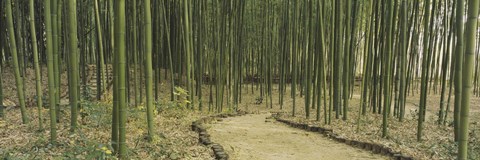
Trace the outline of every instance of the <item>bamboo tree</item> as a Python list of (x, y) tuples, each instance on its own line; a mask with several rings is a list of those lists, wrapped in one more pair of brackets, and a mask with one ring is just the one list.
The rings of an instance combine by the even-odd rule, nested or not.
[(152, 28), (151, 17), (150, 4), (150, 0), (144, 0), (144, 15), (145, 47), (145, 53), (144, 55), (145, 59), (146, 83), (147, 114), (148, 134), (148, 138), (151, 142), (152, 141), (154, 133), (153, 118), (153, 111), (154, 107), (153, 102), (154, 99), (152, 91), (153, 82), (152, 65)]
[(37, 107), (39, 122), (39, 129), (43, 131), (42, 114), (42, 106), (43, 102), (42, 95), (42, 91), (41, 80), (39, 63), (38, 52), (37, 42), (35, 25), (35, 21), (34, 8), (35, 10), (34, 4), (34, 0), (30, 0), (29, 3), (30, 16), (29, 17), (32, 42), (33, 53), (34, 63), (36, 82)]
[[(468, 159), (468, 153), (469, 125), (469, 116), (470, 102), (472, 91), (472, 80), (474, 65), (476, 46), (476, 39), (478, 23), (479, 0), (469, 0), (468, 2), (467, 19), (465, 31), (465, 40), (466, 44), (465, 49), (465, 57), (463, 65), (464, 72), (462, 74), (462, 92), (461, 101), (460, 118), (459, 139), (458, 160), (464, 160)], [(460, 2), (459, 5), (463, 5)]]
[[(296, 110), (296, 93), (297, 69), (297, 60), (296, 45), (297, 39), (296, 41), (296, 36), (292, 36), (293, 38), (293, 42), (291, 42), (291, 50), (292, 64), (292, 72), (293, 78), (292, 76), (291, 91), (291, 95), (293, 99), (292, 108), (292, 116), (295, 116)], [(296, 18), (297, 10), (297, 1), (293, 1), (294, 10), (292, 19), (293, 17), (292, 29), (293, 35), (296, 35), (296, 26), (298, 25), (295, 25), (297, 21), (297, 16)]]
[[(171, 84), (170, 90), (171, 96), (171, 101), (175, 101), (174, 90), (175, 87), (173, 62), (172, 61), (172, 56), (170, 38), (170, 33), (168, 28), (164, 27), (165, 28), (164, 31), (166, 34), (168, 54), (169, 67)], [(165, 2), (163, 2), (161, 6), (162, 13), (164, 22), (164, 26), (169, 26), (166, 16), (165, 9)]]
[[(418, 125), (417, 132), (417, 141), (421, 141), (423, 126), (423, 124), (425, 117), (424, 113), (426, 108), (427, 89), (428, 85), (428, 66), (430, 58), (429, 41), (430, 36), (429, 32), (430, 32), (429, 26), (430, 14), (430, 0), (426, 0), (424, 6), (424, 12), (425, 10), (424, 17), (424, 28), (423, 51), (422, 64), (421, 85), (421, 93), (419, 109)], [(433, 22), (433, 17), (432, 20)]]
[[(457, 0), (456, 3), (457, 6), (456, 11), (456, 38), (455, 59), (456, 57), (455, 66), (455, 78), (454, 76), (455, 84), (455, 89), (454, 91), (455, 97), (462, 97), (463, 92), (462, 89), (462, 80), (464, 53), (463, 39), (464, 35), (463, 36), (464, 28), (463, 18), (464, 10), (464, 0)], [(455, 98), (454, 105), (454, 125), (455, 141), (459, 140), (460, 118), (460, 114), (461, 110), (462, 102), (461, 98)]]
[[(4, 118), (3, 119), (5, 118), (4, 107), (5, 108), (3, 104), (3, 98), (4, 100), (3, 91), (3, 80), (1, 75), (0, 78), (0, 118)], [(2, 74), (2, 68), (3, 66), (1, 62), (0, 63), (0, 74)], [(0, 48), (0, 50), (3, 50), (3, 48)]]
[(391, 104), (390, 99), (390, 81), (391, 75), (390, 77), (391, 60), (390, 56), (391, 56), (393, 51), (392, 49), (394, 32), (393, 34), (393, 21), (394, 4), (394, 0), (388, 0), (387, 4), (388, 10), (388, 14), (386, 20), (387, 38), (386, 36), (387, 42), (386, 53), (384, 61), (385, 63), (385, 68), (384, 66), (385, 71), (384, 86), (384, 99), (385, 97), (383, 108), (382, 133), (382, 137), (386, 138), (388, 135), (388, 119), (389, 109)]
[[(454, 47), (453, 44), (455, 39), (454, 37), (456, 32), (456, 28), (453, 26), (455, 25), (454, 20), (455, 16), (454, 12), (456, 12), (456, 1), (453, 1), (452, 8), (452, 12), (450, 18), (450, 26), (449, 37), (448, 47), (447, 51), (451, 54), (448, 55), (451, 56), (451, 60), (450, 71), (449, 73), (450, 75), (449, 79), (450, 78), (448, 82), (449, 86), (448, 96), (446, 106), (446, 111), (444, 115), (445, 116), (443, 119), (443, 125), (446, 125), (448, 114), (450, 110), (451, 99), (452, 91), (453, 86), (454, 88), (454, 83), (452, 83), (456, 80), (454, 79), (455, 73), (454, 75), (455, 69), (455, 63), (456, 59), (454, 55), (454, 54), (450, 48), (450, 47)], [(455, 131), (454, 129), (454, 133), (455, 135)]]
[(126, 98), (127, 100), (126, 93), (126, 67), (125, 36), (125, 27), (126, 29), (125, 20), (125, 0), (119, 0), (114, 4), (116, 5), (115, 18), (115, 56), (117, 56), (118, 69), (116, 71), (117, 76), (118, 80), (118, 84), (116, 90), (118, 98), (118, 119), (119, 125), (118, 130), (118, 157), (121, 159), (126, 159), (127, 154), (126, 137), (126, 129), (127, 109)]
[[(318, 23), (318, 27), (317, 31), (319, 36), (317, 42), (319, 45), (316, 56), (318, 57), (319, 64), (317, 64), (317, 79), (319, 82), (317, 88), (318, 89), (317, 96), (317, 113), (316, 120), (320, 122), (321, 106), (320, 108), (321, 102), (322, 91), (321, 86), (324, 90), (324, 97), (326, 98), (325, 90), (326, 86), (324, 70), (325, 67), (324, 62), (325, 45), (324, 36), (323, 6), (320, 6), (320, 0), (318, 3)], [(326, 117), (326, 105), (324, 105), (324, 117)]]
[(350, 82), (349, 80), (350, 72), (349, 74), (350, 66), (350, 54), (349, 50), (351, 43), (352, 40), (349, 35), (353, 35), (351, 32), (351, 26), (350, 28), (351, 20), (351, 9), (352, 7), (351, 0), (347, 0), (347, 4), (346, 17), (345, 15), (346, 22), (345, 27), (346, 27), (345, 31), (347, 35), (345, 37), (345, 49), (343, 63), (344, 67), (343, 70), (343, 115), (342, 119), (346, 121), (348, 116), (349, 98), (350, 98), (349, 91), (349, 86)]
[(448, 14), (447, 10), (449, 2), (445, 1), (444, 12), (444, 27), (444, 42), (445, 50), (443, 50), (443, 54), (442, 58), (443, 60), (441, 70), (441, 92), (439, 116), (438, 120), (438, 124), (443, 124), (445, 115), (446, 114), (445, 107), (445, 96), (447, 81), (446, 82), (447, 76), (447, 72), (448, 74), (447, 68), (450, 61), (449, 50), (450, 52), (449, 40), (451, 36), (451, 32), (447, 30), (448, 26)]
[[(119, 45), (115, 45), (116, 39), (117, 36), (115, 35), (117, 21), (114, 20), (115, 14), (117, 11), (114, 11), (114, 7), (113, 0), (109, 0), (110, 30), (110, 37), (111, 41), (110, 45), (112, 50), (113, 59), (113, 87), (114, 85), (113, 92), (113, 97), (112, 118), (112, 127), (111, 140), (112, 146), (114, 150), (118, 155), (119, 151), (119, 100), (119, 96), (118, 92), (119, 86), (118, 87), (119, 82), (118, 63), (117, 46)], [(115, 9), (116, 10), (116, 6)]]
[(51, 13), (50, 6), (51, 8), (50, 0), (44, 0), (44, 14), (46, 33), (46, 39), (47, 57), (48, 79), (49, 94), (50, 116), (50, 139), (51, 143), (55, 144), (56, 142), (56, 138), (57, 134), (56, 129), (56, 105), (55, 94), (54, 65), (53, 46), (52, 25)]
[[(11, 0), (7, 0), (6, 3), (6, 12), (8, 29), (10, 44), (10, 49), (12, 57), (14, 68), (15, 75), (15, 79), (17, 90), (17, 95), (19, 99), (20, 106), (23, 124), (27, 124), (29, 121), (28, 116), (26, 112), (25, 102), (24, 85), (23, 80), (21, 74), (18, 57), (17, 54), (17, 48), (13, 23), (12, 6)], [(2, 104), (3, 106), (3, 101)]]
[(192, 74), (193, 70), (192, 69), (191, 58), (192, 52), (191, 35), (190, 31), (191, 25), (190, 27), (189, 12), (190, 10), (186, 0), (183, 1), (184, 7), (184, 17), (183, 21), (184, 25), (184, 33), (185, 43), (184, 45), (186, 53), (185, 52), (186, 56), (185, 58), (186, 62), (186, 70), (187, 86), (189, 94), (188, 99), (189, 103), (188, 104), (189, 107), (193, 108), (193, 91)]
[(141, 78), (139, 71), (138, 64), (139, 64), (138, 57), (139, 57), (137, 45), (138, 44), (137, 39), (137, 2), (136, 0), (132, 0), (133, 16), (132, 24), (133, 23), (132, 27), (133, 35), (132, 40), (133, 38), (133, 50), (134, 70), (134, 81), (133, 79), (134, 90), (135, 106), (138, 106), (142, 101), (140, 94), (141, 96), (141, 85), (139, 85)]
[(102, 28), (100, 20), (99, 8), (98, 4), (98, 0), (95, 0), (95, 14), (97, 35), (98, 39), (99, 55), (99, 63), (100, 65), (98, 66), (100, 71), (100, 81), (101, 87), (96, 89), (98, 90), (97, 94), (98, 100), (101, 96), (101, 92), (102, 93), (106, 91), (106, 77), (105, 66), (104, 53)]
[(405, 102), (406, 82), (406, 75), (407, 60), (406, 60), (408, 52), (407, 45), (408, 41), (407, 36), (407, 15), (408, 17), (407, 8), (407, 1), (403, 0), (401, 10), (402, 14), (401, 19), (401, 43), (400, 60), (400, 81), (399, 102), (399, 121), (403, 121), (405, 110)]
[(59, 122), (60, 118), (60, 108), (59, 104), (60, 100), (60, 83), (59, 62), (59, 54), (58, 50), (59, 46), (58, 38), (58, 34), (59, 28), (58, 30), (57, 15), (57, 8), (58, 4), (57, 1), (59, 0), (51, 0), (51, 9), (50, 7), (51, 13), (51, 19), (52, 31), (53, 55), (54, 70), (55, 90), (55, 100), (54, 104), (55, 104), (56, 117), (56, 121)]
[(69, 97), (71, 110), (71, 114), (70, 131), (74, 133), (77, 127), (78, 107), (79, 106), (78, 101), (79, 100), (77, 87), (78, 81), (78, 59), (77, 61), (78, 54), (78, 50), (77, 45), (78, 47), (77, 32), (77, 26), (76, 21), (77, 23), (76, 12), (77, 14), (76, 5), (76, 0), (69, 0), (67, 5), (68, 9), (68, 18), (69, 22), (67, 28), (68, 26), (69, 48), (69, 58), (70, 70), (68, 75), (70, 79), (69, 90)]
[[(25, 35), (23, 31), (23, 26), (24, 28), (23, 21), (24, 20), (23, 15), (24, 15), (22, 10), (23, 2), (21, 1), (16, 1), (14, 7), (16, 7), (12, 10), (16, 11), (11, 13), (16, 16), (16, 19), (14, 24), (16, 25), (15, 28), (15, 37), (18, 55), (19, 59), (18, 60), (20, 72), (20, 76), (23, 78), (25, 75), (25, 60), (24, 62), (26, 44), (23, 37)], [(25, 88), (25, 83), (23, 80), (23, 84)]]
[(339, 78), (340, 79), (342, 71), (341, 62), (341, 58), (343, 54), (343, 47), (342, 43), (343, 31), (342, 19), (343, 2), (340, 0), (339, 1), (335, 1), (335, 29), (335, 42), (335, 46), (334, 57), (333, 79), (335, 79), (335, 81), (333, 81), (333, 108), (335, 109), (336, 113), (336, 118), (338, 119), (340, 115), (341, 105), (341, 86)]
[[(304, 58), (306, 62), (305, 67), (307, 68), (303, 69), (306, 71), (304, 80), (305, 86), (306, 97), (305, 98), (306, 104), (305, 102), (306, 119), (309, 119), (310, 115), (310, 105), (312, 97), (311, 98), (312, 79), (313, 59), (313, 53), (311, 50), (310, 44), (314, 41), (310, 39), (311, 35), (312, 27), (312, 17), (311, 19), (312, 14), (311, 9), (312, 11), (312, 7), (311, 0), (308, 4), (306, 0), (305, 2), (305, 6), (309, 5), (308, 6), (309, 15), (308, 20), (305, 20), (305, 33), (304, 31), (306, 41), (305, 44), (306, 44), (305, 51), (305, 57), (302, 58)], [(305, 19), (307, 19), (307, 17), (305, 14)]]

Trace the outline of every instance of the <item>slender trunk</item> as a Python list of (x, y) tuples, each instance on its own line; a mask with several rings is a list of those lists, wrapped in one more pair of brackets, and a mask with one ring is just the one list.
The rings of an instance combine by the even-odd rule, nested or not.
[(97, 92), (101, 94), (99, 95), (97, 95), (97, 99), (100, 99), (103, 92), (106, 92), (106, 76), (105, 67), (104, 54), (103, 39), (102, 28), (100, 20), (99, 8), (98, 4), (98, 0), (95, 0), (95, 11), (96, 27), (98, 40), (99, 60), (98, 60), (100, 65), (98, 66), (100, 71), (100, 88), (96, 88), (101, 92)]
[[(456, 56), (455, 67), (455, 78), (454, 76), (455, 84), (455, 88), (454, 93), (455, 97), (462, 97), (462, 80), (464, 53), (463, 44), (464, 38), (463, 40), (464, 34), (463, 36), (464, 28), (463, 18), (464, 12), (464, 0), (457, 0), (456, 3), (457, 6), (456, 11), (456, 37), (457, 41), (455, 51)], [(454, 134), (455, 141), (458, 141), (459, 139), (460, 115), (462, 99), (460, 98), (455, 98), (454, 105), (454, 130), (455, 136)]]
[(118, 94), (118, 124), (119, 122), (118, 131), (118, 157), (121, 159), (127, 159), (126, 131), (127, 111), (127, 105), (126, 100), (127, 102), (126, 83), (126, 67), (125, 36), (126, 25), (125, 24), (125, 0), (117, 0), (115, 4), (116, 9), (115, 14), (115, 56), (117, 56), (117, 64), (118, 70), (117, 68), (116, 73), (118, 80), (118, 84), (114, 94)]
[[(39, 122), (39, 129), (43, 131), (42, 114), (42, 106), (43, 102), (42, 95), (42, 91), (40, 71), (38, 53), (37, 40), (36, 36), (35, 23), (34, 8), (35, 10), (34, 4), (34, 0), (29, 0), (29, 4), (30, 16), (29, 20), (30, 22), (30, 27), (32, 42), (33, 53), (34, 63), (35, 73), (36, 83), (37, 107)], [(1, 103), (1, 99), (0, 97), (0, 101)], [(0, 86), (1, 88), (1, 83)]]
[(77, 89), (78, 79), (78, 59), (77, 61), (78, 54), (78, 50), (77, 45), (78, 47), (77, 31), (76, 4), (76, 0), (69, 0), (67, 6), (68, 4), (68, 16), (69, 24), (68, 22), (69, 52), (69, 58), (70, 70), (69, 74), (70, 80), (69, 89), (69, 95), (71, 111), (71, 122), (70, 131), (74, 133), (77, 127), (78, 108), (79, 104), (78, 102), (79, 98)]
[[(469, 127), (469, 114), (470, 102), (472, 91), (472, 79), (474, 66), (474, 62), (476, 47), (476, 40), (478, 20), (479, 4), (480, 0), (469, 0), (468, 2), (467, 19), (465, 31), (466, 39), (465, 53), (465, 57), (463, 65), (464, 72), (462, 74), (462, 92), (461, 101), (460, 120), (459, 137), (458, 160), (465, 160), (469, 158), (467, 153), (468, 149)], [(460, 2), (459, 5), (463, 5)]]
[(57, 137), (56, 128), (56, 117), (55, 106), (56, 108), (55, 99), (55, 90), (54, 69), (53, 43), (52, 28), (52, 22), (50, 12), (50, 0), (44, 0), (44, 10), (45, 8), (44, 14), (46, 33), (47, 37), (46, 38), (47, 46), (46, 44), (47, 52), (47, 57), (48, 79), (49, 94), (50, 114), (50, 140), (52, 144), (56, 143), (56, 135)]
[(152, 53), (152, 29), (150, 5), (150, 0), (144, 0), (144, 15), (145, 47), (144, 60), (146, 75), (146, 85), (147, 113), (148, 135), (148, 140), (151, 141), (153, 140), (154, 130), (153, 114), (153, 110), (155, 106), (153, 104), (154, 99), (153, 95), (153, 91), (152, 87), (153, 87)]
[[(23, 124), (27, 124), (29, 121), (25, 105), (25, 99), (23, 78), (21, 75), (20, 67), (17, 52), (17, 48), (13, 23), (12, 6), (11, 0), (7, 0), (6, 3), (6, 12), (8, 29), (10, 44), (10, 49), (13, 62), (15, 75), (15, 79), (17, 90), (17, 95), (19, 99), (20, 106)], [(52, 101), (55, 99), (51, 99)]]

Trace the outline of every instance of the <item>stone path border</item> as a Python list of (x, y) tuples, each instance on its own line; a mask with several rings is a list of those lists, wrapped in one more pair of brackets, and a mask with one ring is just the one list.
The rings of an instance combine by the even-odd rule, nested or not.
[(207, 123), (211, 123), (213, 121), (218, 119), (219, 118), (224, 118), (240, 116), (246, 115), (248, 113), (241, 111), (239, 111), (235, 113), (224, 113), (210, 116), (202, 118), (193, 122), (191, 126), (193, 131), (197, 132), (199, 135), (199, 142), (204, 145), (209, 147), (213, 150), (214, 154), (216, 160), (228, 160), (229, 156), (225, 151), (222, 145), (215, 143), (210, 140), (210, 136), (207, 131), (203, 124)]

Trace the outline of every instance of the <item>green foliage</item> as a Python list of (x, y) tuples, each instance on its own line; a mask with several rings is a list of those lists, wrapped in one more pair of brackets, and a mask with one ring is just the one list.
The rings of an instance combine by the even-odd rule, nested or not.
[(176, 102), (177, 107), (184, 108), (188, 106), (192, 102), (189, 99), (189, 91), (186, 90), (180, 87), (175, 87), (175, 91), (174, 93), (176, 101), (175, 104)]
[(105, 104), (101, 103), (94, 102), (88, 101), (82, 101), (81, 104), (82, 107), (79, 112), (80, 115), (84, 124), (93, 127), (109, 127), (111, 123), (111, 118), (104, 115), (108, 115), (112, 114), (112, 108)]
[(86, 90), (83, 91), (83, 94), (81, 94), (83, 100), (84, 99), (89, 100), (93, 100), (97, 97), (94, 96), (96, 93), (93, 89), (88, 86), (84, 87), (82, 84), (81, 88), (85, 88)]
[[(49, 106), (49, 102), (46, 96), (42, 96), (41, 99), (42, 97), (42, 107), (44, 108), (48, 108)], [(33, 97), (35, 101), (35, 103), (38, 103), (38, 96), (36, 95)]]
[[(63, 158), (70, 159), (93, 159), (100, 160), (111, 159), (115, 159), (114, 155), (113, 154), (113, 148), (109, 145), (104, 144), (96, 142), (97, 141), (88, 140), (83, 138), (81, 139), (74, 143), (76, 143), (85, 144), (83, 145), (74, 145), (74, 147), (70, 150), (62, 154)], [(83, 153), (87, 153), (83, 156), (79, 157), (78, 155), (82, 154)]]

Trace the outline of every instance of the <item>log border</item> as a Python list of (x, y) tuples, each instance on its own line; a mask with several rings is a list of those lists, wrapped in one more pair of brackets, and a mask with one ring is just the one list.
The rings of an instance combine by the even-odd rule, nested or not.
[(209, 135), (203, 124), (210, 123), (217, 120), (217, 119), (221, 119), (231, 117), (242, 116), (247, 114), (248, 113), (242, 111), (238, 111), (235, 113), (225, 113), (204, 117), (202, 118), (193, 122), (192, 121), (191, 130), (198, 133), (199, 137), (199, 143), (203, 145), (211, 148), (214, 154), (214, 158), (217, 160), (227, 160), (229, 159), (229, 155), (225, 152), (224, 147), (220, 144), (212, 142), (210, 138), (210, 133)]

